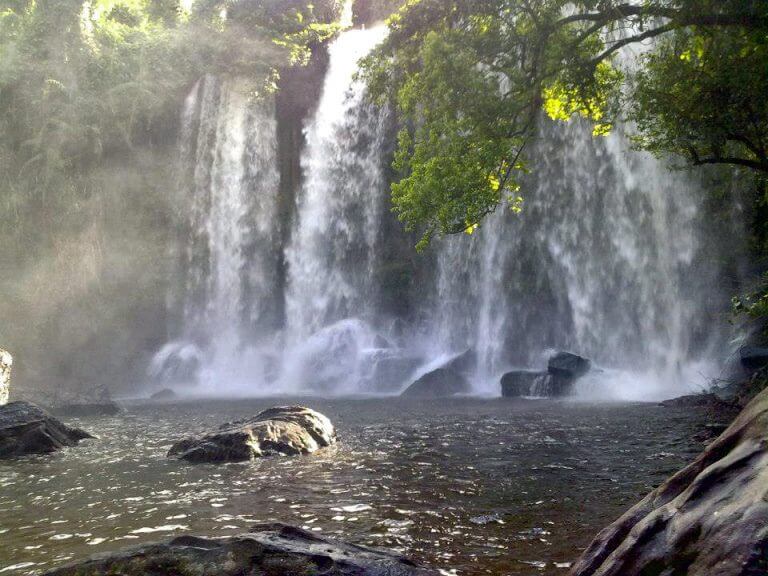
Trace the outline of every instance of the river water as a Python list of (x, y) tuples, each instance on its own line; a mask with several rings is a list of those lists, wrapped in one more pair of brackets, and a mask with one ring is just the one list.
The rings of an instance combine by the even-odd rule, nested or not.
[(211, 401), (158, 406), (133, 404), (121, 416), (70, 420), (99, 437), (56, 454), (0, 463), (0, 574), (32, 575), (74, 559), (185, 533), (221, 537), (246, 531), (254, 522), (281, 521), (356, 543), (394, 549), (452, 575), (565, 575), (568, 566), (596, 533), (671, 473), (695, 457), (702, 446), (690, 438), (706, 420), (703, 414), (645, 404), (612, 404), (467, 398), (422, 402), (387, 399), (300, 400), (330, 417), (338, 428), (339, 444), (307, 457), (273, 458), (231, 465), (190, 465), (164, 456), (173, 441), (291, 400)]

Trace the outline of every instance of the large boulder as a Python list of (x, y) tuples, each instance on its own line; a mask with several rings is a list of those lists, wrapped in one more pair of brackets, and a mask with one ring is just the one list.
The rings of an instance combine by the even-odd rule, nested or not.
[(726, 430), (691, 464), (670, 478), (597, 536), (573, 567), (570, 576), (763, 576), (768, 573), (768, 389), (752, 401)]
[(0, 348), (0, 406), (7, 404), (9, 400), (10, 388), (10, 379), (12, 364), (12, 357), (10, 353)]
[(28, 454), (43, 454), (53, 452), (64, 447), (76, 445), (80, 440), (93, 437), (80, 429), (68, 427), (41, 408), (31, 403), (19, 401), (10, 403), (0, 407), (0, 460)]
[(215, 463), (245, 461), (264, 456), (275, 455), (292, 455), (309, 454), (323, 447), (331, 446), (336, 440), (335, 428), (327, 417), (306, 407), (291, 406), (271, 408), (260, 413), (252, 418), (225, 424), (217, 431), (207, 434), (200, 438), (189, 438), (176, 443), (170, 449), (168, 456), (175, 456), (193, 463), (206, 462)]
[(541, 395), (541, 389), (543, 384), (550, 379), (550, 375), (546, 372), (526, 370), (516, 370), (505, 373), (500, 380), (502, 397), (515, 398), (527, 396)]
[(402, 392), (401, 396), (415, 398), (439, 398), (452, 396), (458, 394), (469, 393), (471, 389), (469, 382), (462, 374), (454, 370), (447, 368), (439, 368), (424, 375), (409, 386), (406, 390)]
[(321, 574), (325, 576), (437, 576), (437, 572), (419, 567), (400, 555), (322, 538), (303, 530), (281, 524), (268, 524), (255, 526), (250, 533), (222, 539), (208, 539), (191, 536), (182, 536), (163, 543), (146, 545), (111, 554), (104, 554), (48, 572), (44, 576), (99, 576), (110, 574), (125, 576), (156, 576), (161, 575), (190, 576), (313, 576)]
[(550, 374), (556, 377), (573, 380), (574, 381), (587, 373), (591, 369), (591, 364), (590, 360), (568, 352), (558, 352), (549, 358), (547, 369)]
[(372, 360), (373, 366), (372, 373), (368, 385), (368, 389), (374, 392), (391, 393), (399, 391), (410, 379), (414, 372), (423, 362), (422, 358), (399, 354), (397, 350), (381, 350)]

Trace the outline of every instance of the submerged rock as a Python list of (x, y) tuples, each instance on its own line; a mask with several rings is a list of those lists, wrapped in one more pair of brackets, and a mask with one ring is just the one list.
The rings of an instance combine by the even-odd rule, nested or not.
[(452, 396), (458, 394), (469, 393), (471, 389), (468, 380), (461, 374), (456, 371), (446, 368), (438, 368), (422, 376), (402, 392), (401, 396), (415, 398), (439, 398)]
[(67, 404), (51, 407), (51, 410), (55, 415), (65, 417), (82, 417), (105, 416), (114, 416), (121, 413), (122, 409), (118, 404), (113, 401), (101, 401), (103, 402), (81, 403), (75, 403)]
[(27, 402), (17, 401), (0, 407), (0, 460), (28, 454), (41, 454), (53, 452), (64, 447), (76, 445), (80, 440), (94, 437), (78, 428), (70, 428), (36, 405)]
[(307, 531), (277, 523), (256, 526), (249, 533), (222, 539), (208, 539), (191, 536), (181, 536), (167, 542), (147, 545), (112, 554), (103, 554), (84, 561), (48, 572), (43, 576), (101, 576), (107, 574), (126, 576), (155, 576), (159, 575), (192, 576), (312, 576), (321, 574), (327, 576), (437, 576), (437, 572), (418, 567), (407, 559), (397, 554), (321, 538)]
[(660, 575), (719, 576), (760, 576), (768, 574), (768, 389), (750, 403), (730, 426), (690, 465), (674, 475), (598, 535), (572, 569), (571, 576), (637, 576)]
[(245, 461), (264, 456), (275, 455), (293, 455), (308, 454), (332, 444), (337, 440), (334, 427), (327, 417), (306, 407), (292, 406), (271, 408), (264, 411), (252, 418), (226, 424), (217, 431), (198, 438), (185, 439), (173, 445), (168, 454), (194, 463), (205, 462), (215, 463)]

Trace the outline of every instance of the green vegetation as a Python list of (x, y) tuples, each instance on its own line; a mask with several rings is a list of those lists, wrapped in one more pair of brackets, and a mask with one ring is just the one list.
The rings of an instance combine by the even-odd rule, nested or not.
[(146, 366), (146, 353), (164, 340), (165, 295), (173, 260), (166, 248), (183, 223), (174, 189), (179, 105), (195, 82), (205, 73), (246, 76), (253, 80), (254, 98), (275, 89), (280, 68), (307, 62), (311, 46), (335, 33), (340, 5), (334, 0), (0, 0), (0, 210), (1, 338), (16, 356), (18, 381), (29, 387), (37, 383), (75, 390), (88, 388), (97, 382), (119, 388), (120, 382), (103, 382), (104, 375), (121, 374), (130, 380), (133, 368)]
[[(376, 98), (395, 100), (403, 122), (395, 164), (400, 176), (392, 188), (395, 209), (408, 228), (423, 230), (422, 247), (437, 233), (470, 232), (505, 199), (514, 210), (521, 209), (520, 184), (524, 172), (535, 168), (534, 160), (526, 154), (543, 114), (563, 122), (577, 115), (593, 121), (595, 137), (608, 132), (617, 120), (635, 123), (635, 145), (656, 154), (680, 158), (688, 165), (723, 164), (755, 172), (760, 180), (768, 176), (768, 27), (768, 3), (764, 0), (648, 0), (636, 3), (606, 0), (410, 0), (390, 21), (391, 34), (387, 42), (365, 62), (365, 73)], [(638, 58), (621, 60), (624, 47), (638, 49)]]

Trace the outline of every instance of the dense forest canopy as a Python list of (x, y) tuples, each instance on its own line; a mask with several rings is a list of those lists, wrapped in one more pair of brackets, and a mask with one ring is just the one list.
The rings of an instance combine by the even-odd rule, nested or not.
[(437, 233), (470, 232), (504, 200), (514, 210), (521, 210), (520, 181), (527, 170), (535, 169), (535, 160), (526, 154), (543, 114), (563, 122), (577, 115), (592, 121), (596, 137), (609, 132), (617, 121), (634, 126), (633, 140), (639, 148), (685, 160), (689, 165), (721, 164), (745, 168), (764, 178), (768, 173), (768, 104), (763, 96), (768, 90), (768, 4), (763, 0), (656, 0), (637, 2), (596, 0), (580, 2), (557, 0), (411, 0), (390, 19), (390, 38), (365, 64), (365, 73), (375, 96), (395, 99), (403, 121), (396, 163), (401, 177), (392, 187), (395, 209), (409, 228), (423, 230), (422, 247)]

